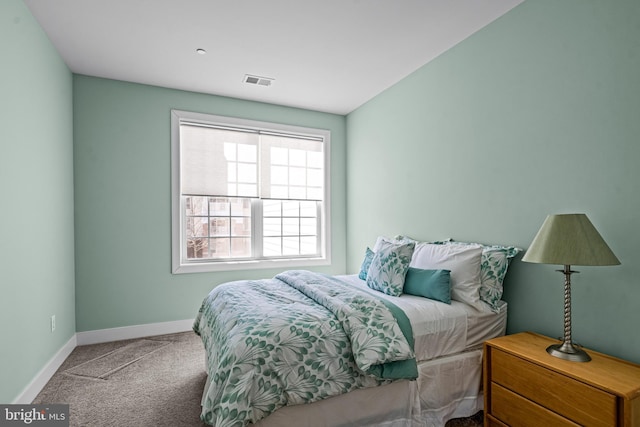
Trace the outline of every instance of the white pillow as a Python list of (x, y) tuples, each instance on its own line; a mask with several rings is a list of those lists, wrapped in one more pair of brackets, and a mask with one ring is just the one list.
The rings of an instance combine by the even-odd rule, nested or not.
[(481, 266), (482, 246), (446, 245), (425, 243), (416, 244), (410, 267), (424, 269), (443, 269), (450, 270), (451, 288), (451, 299), (463, 302), (482, 311), (486, 311), (490, 308), (480, 299), (479, 291), (481, 284)]

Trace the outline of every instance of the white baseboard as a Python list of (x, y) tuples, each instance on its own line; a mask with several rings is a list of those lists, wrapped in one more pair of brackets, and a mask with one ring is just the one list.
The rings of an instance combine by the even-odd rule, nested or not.
[(49, 361), (34, 378), (16, 398), (12, 403), (15, 404), (30, 404), (40, 392), (51, 378), (77, 345), (76, 335), (74, 334), (69, 340)]
[(85, 345), (115, 341), (167, 334), (190, 331), (193, 325), (194, 319), (186, 319), (184, 320), (156, 323), (98, 330), (82, 332), (77, 332), (77, 345)]
[(184, 332), (192, 330), (194, 319), (183, 320), (114, 328), (82, 332), (75, 333), (71, 338), (38, 373), (34, 378), (12, 403), (15, 404), (30, 404), (40, 392), (62, 364), (71, 353), (76, 346), (147, 337), (152, 336)]

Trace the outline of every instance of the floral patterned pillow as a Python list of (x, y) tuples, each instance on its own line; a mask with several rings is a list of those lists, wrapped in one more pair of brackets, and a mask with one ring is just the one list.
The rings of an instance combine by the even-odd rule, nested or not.
[(363, 280), (366, 280), (367, 276), (367, 273), (372, 261), (374, 256), (374, 252), (368, 247), (367, 246), (365, 254), (365, 257), (361, 265), (361, 268), (358, 277)]
[(405, 278), (413, 254), (415, 242), (408, 242), (396, 243), (388, 241), (380, 241), (367, 272), (366, 283), (372, 289), (394, 296), (400, 296), (403, 290)]
[(481, 261), (481, 286), (479, 291), (481, 300), (488, 304), (496, 313), (499, 309), (498, 303), (501, 299), (503, 292), (503, 282), (509, 265), (512, 258), (520, 252), (520, 248), (508, 247), (488, 247), (484, 246)]

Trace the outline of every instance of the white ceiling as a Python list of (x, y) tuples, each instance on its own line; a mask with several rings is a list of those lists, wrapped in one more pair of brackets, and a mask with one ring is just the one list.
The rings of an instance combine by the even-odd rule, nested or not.
[[(297, 107), (340, 114), (347, 114), (525, 0), (24, 0), (73, 73)], [(243, 83), (245, 73), (275, 79), (270, 87)], [(205, 56), (195, 53), (198, 48), (207, 50)]]

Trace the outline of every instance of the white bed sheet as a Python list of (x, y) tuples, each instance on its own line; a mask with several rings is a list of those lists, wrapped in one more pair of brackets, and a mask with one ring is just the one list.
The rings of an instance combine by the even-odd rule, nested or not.
[[(425, 361), (474, 349), (481, 348), (483, 342), (488, 339), (503, 335), (506, 329), (507, 313), (507, 304), (503, 300), (499, 313), (489, 312), (482, 312), (466, 304), (453, 300), (450, 305), (426, 298), (404, 294), (399, 297), (390, 296), (380, 292), (379, 295), (395, 304), (405, 312), (412, 326), (415, 341), (414, 348), (417, 362)], [(337, 278), (359, 287), (369, 289), (364, 280), (359, 279), (357, 275), (342, 275)]]

